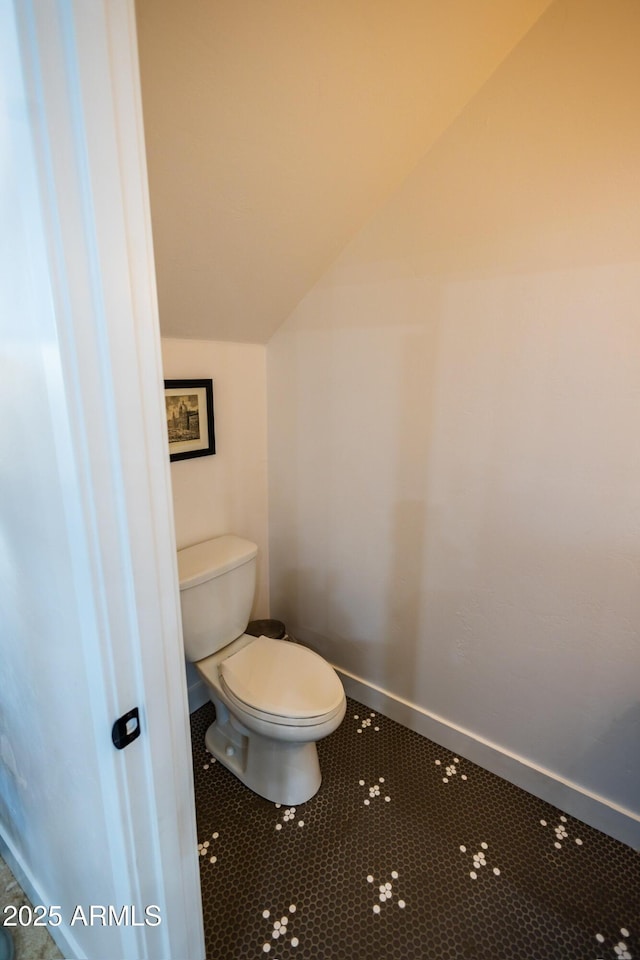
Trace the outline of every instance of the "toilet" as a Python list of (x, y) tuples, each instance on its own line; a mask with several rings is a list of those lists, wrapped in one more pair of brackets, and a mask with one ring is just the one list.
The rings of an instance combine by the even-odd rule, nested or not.
[(332, 733), (342, 722), (347, 705), (342, 683), (331, 666), (316, 653), (294, 642), (246, 635), (255, 591), (257, 545), (236, 535), (225, 535), (177, 551), (185, 654), (205, 682), (217, 717), (204, 735), (207, 750), (257, 795), (287, 806), (304, 803), (319, 790), (321, 778), (316, 742)]

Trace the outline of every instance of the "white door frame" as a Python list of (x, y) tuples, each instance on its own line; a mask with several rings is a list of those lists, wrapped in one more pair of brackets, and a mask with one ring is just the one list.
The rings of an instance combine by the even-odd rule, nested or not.
[[(12, 79), (22, 89), (29, 112), (30, 158), (35, 164), (39, 202), (25, 202), (29, 224), (45, 253), (43, 261), (54, 314), (68, 422), (61, 424), (60, 450), (65, 449), (71, 461), (59, 468), (74, 473), (74, 503), (69, 503), (67, 528), (87, 566), (77, 574), (86, 587), (82, 597), (99, 629), (87, 630), (81, 646), (95, 714), (81, 720), (92, 724), (97, 745), (110, 739), (110, 723), (133, 706), (140, 707), (142, 737), (121, 751), (109, 746), (99, 767), (102, 796), (113, 826), (102, 870), (111, 870), (123, 903), (161, 905), (162, 924), (119, 928), (121, 955), (129, 960), (203, 960), (204, 949), (187, 700), (166, 433), (163, 411), (162, 372), (146, 172), (133, 0), (2, 0), (1, 27), (15, 31), (19, 64)], [(103, 956), (99, 926), (82, 947), (72, 930), (61, 927), (52, 932), (68, 956)], [(27, 892), (37, 900), (37, 873), (26, 869)]]

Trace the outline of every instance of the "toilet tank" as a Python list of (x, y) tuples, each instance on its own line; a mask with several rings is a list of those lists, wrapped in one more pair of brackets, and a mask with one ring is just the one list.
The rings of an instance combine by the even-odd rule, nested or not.
[(179, 550), (177, 554), (182, 614), (184, 645), (187, 660), (194, 662), (212, 654), (243, 634), (249, 621), (255, 590), (257, 545), (235, 535), (226, 535)]

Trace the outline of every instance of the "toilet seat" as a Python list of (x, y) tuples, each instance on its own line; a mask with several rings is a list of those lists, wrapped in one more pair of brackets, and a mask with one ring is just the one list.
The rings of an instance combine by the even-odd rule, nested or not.
[(219, 670), (222, 685), (231, 702), (244, 712), (267, 722), (295, 726), (308, 726), (321, 724), (335, 716), (344, 708), (344, 689), (334, 669), (316, 653), (302, 646), (286, 641), (261, 636), (221, 662)]

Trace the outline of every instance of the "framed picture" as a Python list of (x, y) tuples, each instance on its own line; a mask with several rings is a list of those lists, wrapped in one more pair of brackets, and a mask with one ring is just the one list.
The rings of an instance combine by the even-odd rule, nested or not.
[(170, 460), (175, 461), (215, 454), (214, 410), (213, 405), (213, 379), (194, 379), (192, 380), (165, 380), (165, 399)]

